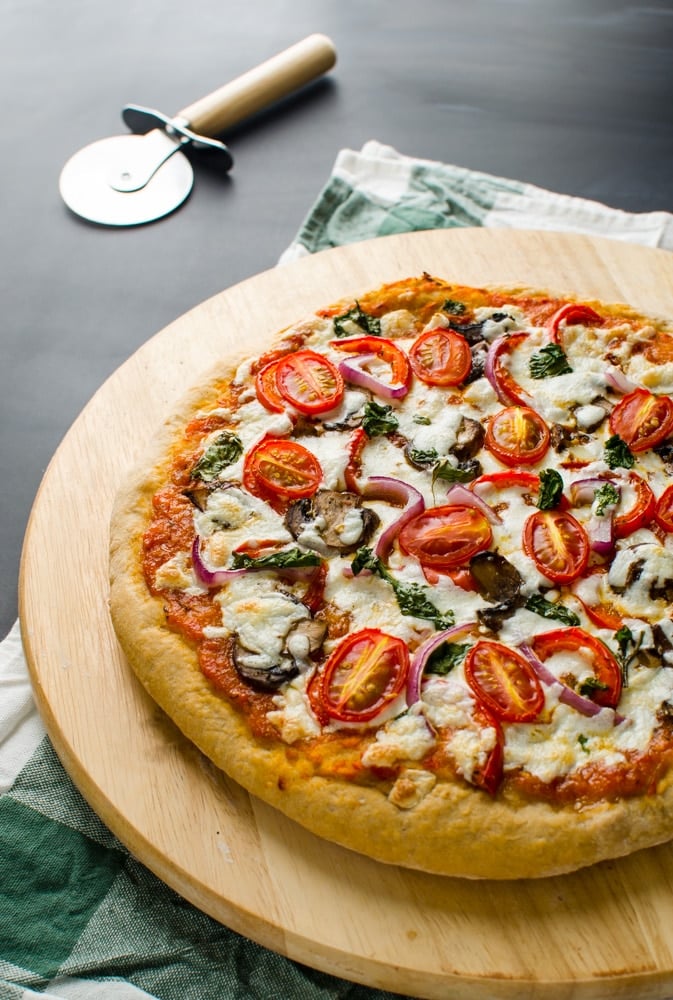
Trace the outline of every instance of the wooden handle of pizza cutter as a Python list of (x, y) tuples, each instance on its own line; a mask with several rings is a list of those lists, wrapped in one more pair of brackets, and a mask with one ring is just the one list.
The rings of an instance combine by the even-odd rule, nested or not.
[(175, 117), (186, 121), (191, 130), (202, 135), (217, 136), (232, 126), (262, 110), (325, 73), (336, 63), (336, 52), (331, 40), (324, 35), (313, 34), (228, 83), (179, 112)]

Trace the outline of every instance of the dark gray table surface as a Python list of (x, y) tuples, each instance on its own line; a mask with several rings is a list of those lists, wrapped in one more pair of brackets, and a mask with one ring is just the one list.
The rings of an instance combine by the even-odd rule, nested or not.
[[(270, 267), (291, 240), (328, 176), (338, 150), (375, 138), (406, 153), (518, 179), (631, 211), (673, 210), (673, 1), (627, 2), (620, 0), (217, 0), (118, 0), (113, 5), (79, 0), (4, 0), (0, 6), (0, 92), (4, 95), (0, 167), (2, 210), (0, 425), (0, 635), (15, 621), (19, 556), (29, 512), (42, 475), (61, 438), (98, 386), (150, 336), (213, 293)], [(176, 213), (150, 226), (103, 230), (72, 217), (60, 200), (56, 183), (62, 166), (72, 153), (93, 140), (125, 131), (118, 113), (126, 102), (150, 105), (170, 114), (315, 30), (331, 36), (340, 56), (329, 82), (228, 136), (236, 166), (227, 180), (199, 173), (191, 198)]]

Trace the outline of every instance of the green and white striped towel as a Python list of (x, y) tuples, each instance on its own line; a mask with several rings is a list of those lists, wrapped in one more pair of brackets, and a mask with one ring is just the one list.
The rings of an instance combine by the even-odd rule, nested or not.
[[(84, 802), (61, 767), (35, 711), (17, 624), (0, 646), (0, 1000), (26, 1000), (35, 996), (73, 1000), (358, 1000), (393, 1000), (392, 995), (335, 978), (275, 954), (223, 927), (187, 903), (135, 860)], [(673, 249), (673, 216), (665, 212), (633, 215), (517, 182), (438, 163), (410, 158), (376, 142), (368, 142), (360, 152), (344, 150), (338, 154), (332, 174), (282, 260), (288, 261), (323, 249), (381, 235), (417, 230), (461, 226), (488, 226), (576, 231)]]

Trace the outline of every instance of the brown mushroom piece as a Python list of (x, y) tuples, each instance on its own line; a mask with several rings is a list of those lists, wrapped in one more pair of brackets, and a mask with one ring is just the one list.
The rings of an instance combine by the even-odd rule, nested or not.
[[(267, 691), (276, 690), (283, 684), (291, 680), (308, 667), (310, 658), (320, 650), (327, 631), (326, 623), (318, 621), (308, 616), (295, 624), (286, 635), (276, 662), (268, 662), (254, 650), (248, 650), (237, 637), (233, 650), (233, 662), (240, 677), (257, 689)], [(288, 600), (296, 600), (288, 595)]]
[(480, 595), (486, 600), (493, 603), (494, 607), (477, 610), (477, 617), (482, 624), (493, 631), (500, 630), (505, 619), (511, 616), (525, 601), (519, 592), (524, 581), (518, 570), (506, 558), (495, 552), (489, 551), (479, 553), (470, 560), (470, 570)]
[(462, 417), (458, 430), (455, 443), (450, 449), (450, 453), (461, 462), (467, 461), (475, 457), (482, 447), (485, 439), (485, 430), (479, 421), (466, 417)]
[(306, 547), (323, 553), (327, 550), (335, 550), (343, 554), (353, 552), (370, 539), (380, 520), (376, 512), (362, 506), (361, 498), (353, 493), (328, 490), (319, 490), (313, 497), (300, 499), (292, 503), (286, 513), (284, 524), (296, 540)]

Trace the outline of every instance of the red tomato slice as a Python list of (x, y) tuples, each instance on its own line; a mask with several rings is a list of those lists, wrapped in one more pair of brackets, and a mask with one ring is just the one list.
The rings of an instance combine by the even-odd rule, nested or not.
[(293, 440), (265, 438), (246, 455), (243, 473), (243, 486), (255, 495), (267, 500), (279, 500), (283, 502), (310, 496), (316, 492), (322, 480), (322, 470), (318, 461), (310, 451)]
[(446, 505), (428, 509), (405, 523), (399, 535), (399, 544), (404, 552), (417, 558), (421, 564), (441, 572), (454, 570), (467, 562), (473, 555), (489, 546), (492, 536), (491, 527), (486, 517), (475, 508), (463, 505)]
[(599, 628), (608, 629), (612, 631), (617, 631), (622, 627), (623, 621), (621, 617), (611, 604), (588, 605), (575, 594), (575, 598), (579, 601), (591, 622)]
[(269, 363), (259, 370), (256, 376), (255, 383), (256, 394), (260, 403), (268, 409), (274, 412), (283, 412), (285, 409), (285, 401), (279, 392), (276, 380), (276, 374), (279, 361), (277, 360)]
[(492, 728), (496, 731), (496, 743), (488, 755), (484, 764), (475, 768), (472, 773), (471, 782), (478, 787), (483, 789), (491, 795), (495, 795), (502, 780), (504, 761), (504, 735), (499, 721), (477, 701), (473, 713), (474, 720), (481, 729)]
[(590, 543), (585, 530), (569, 512), (560, 510), (542, 511), (538, 510), (526, 520), (523, 532), (523, 547), (527, 555), (532, 558), (538, 570), (551, 581), (560, 585), (569, 583), (581, 576), (587, 566), (590, 553)]
[(305, 350), (287, 355), (276, 362), (276, 387), (281, 396), (302, 413), (311, 414), (326, 412), (335, 408), (341, 402), (344, 392), (343, 378), (337, 368), (325, 357), (313, 351)]
[(518, 652), (498, 642), (480, 639), (468, 652), (464, 668), (467, 682), (479, 701), (499, 720), (511, 722), (525, 722), (535, 720), (544, 704), (544, 695), (540, 682), (527, 660)]
[(543, 661), (554, 654), (563, 651), (578, 652), (591, 661), (596, 678), (600, 683), (605, 685), (605, 689), (597, 689), (591, 696), (593, 701), (604, 707), (615, 708), (618, 704), (622, 688), (622, 673), (617, 661), (607, 646), (589, 633), (577, 626), (564, 629), (557, 629), (535, 636), (531, 645), (536, 656)]
[(391, 385), (403, 384), (408, 386), (411, 378), (411, 369), (407, 356), (398, 346), (388, 339), (376, 336), (364, 336), (331, 341), (330, 345), (337, 350), (345, 352), (360, 354), (374, 354), (380, 359), (389, 365), (391, 369)]
[(357, 479), (361, 471), (362, 452), (368, 439), (366, 432), (363, 427), (358, 427), (354, 431), (350, 438), (347, 446), (348, 462), (344, 471), (344, 479), (347, 490), (353, 493), (361, 493)]
[(574, 303), (570, 303), (563, 306), (552, 316), (547, 325), (547, 329), (552, 340), (558, 343), (561, 341), (559, 325), (565, 321), (566, 324), (587, 323), (591, 324), (595, 323), (599, 324), (603, 322), (603, 318), (589, 306)]
[(407, 646), (402, 640), (375, 629), (366, 629), (348, 636), (330, 655), (320, 676), (318, 687), (314, 691), (314, 697), (319, 691), (319, 703), (316, 707), (317, 715), (347, 722), (366, 722), (376, 716), (403, 691), (409, 667), (409, 656)]
[(485, 446), (503, 463), (510, 466), (536, 464), (546, 453), (550, 444), (550, 433), (544, 420), (532, 408), (521, 406), (512, 406), (504, 409), (495, 414), (489, 423), (485, 438)]
[[(510, 487), (519, 487), (533, 494), (538, 494), (540, 486), (540, 480), (538, 474), (513, 469), (494, 473), (483, 474), (469, 484), (469, 488), (475, 492), (481, 497), (483, 493), (487, 493), (489, 487), (496, 489), (506, 489)], [(564, 493), (559, 500), (558, 509), (569, 509), (570, 503)]]
[(673, 531), (673, 484), (670, 484), (664, 491), (656, 502), (654, 517), (658, 525), (667, 532)]
[(419, 336), (410, 349), (409, 358), (412, 369), (416, 376), (424, 382), (432, 385), (447, 386), (455, 386), (463, 382), (471, 370), (472, 358), (470, 347), (466, 339), (456, 332), (443, 328), (438, 328), (424, 332)]
[(644, 389), (638, 388), (622, 398), (612, 411), (609, 420), (611, 432), (623, 439), (633, 453), (639, 453), (654, 447), (670, 435), (673, 430), (673, 400), (667, 396), (656, 396)]
[(503, 364), (504, 359), (518, 346), (529, 337), (529, 333), (519, 332), (501, 338), (499, 346), (496, 345), (491, 376), (500, 400), (509, 402), (514, 405), (527, 406), (530, 401), (522, 388)]
[(636, 530), (651, 522), (656, 513), (657, 502), (651, 489), (645, 480), (635, 473), (629, 472), (629, 482), (637, 497), (632, 507), (625, 512), (616, 514), (613, 520), (613, 533), (616, 538), (622, 538), (626, 537)]

